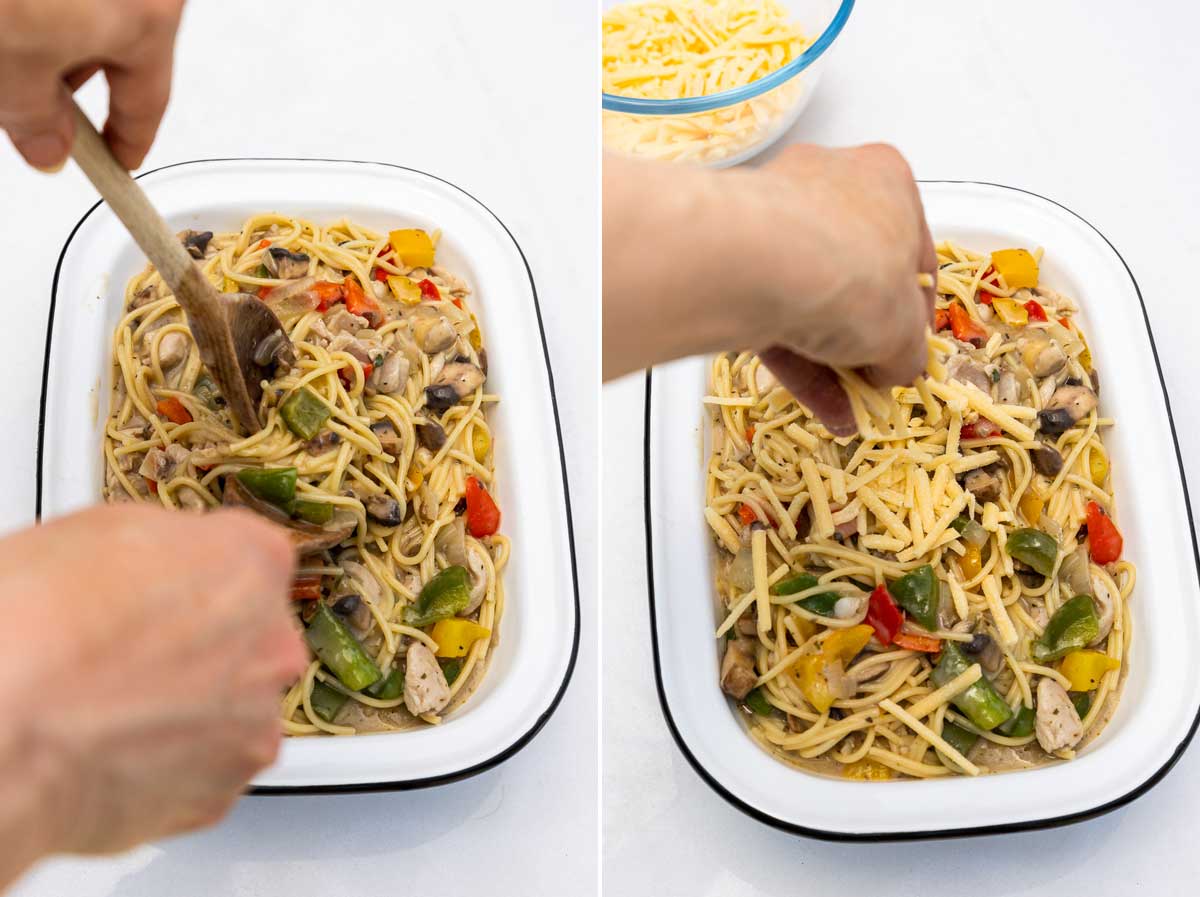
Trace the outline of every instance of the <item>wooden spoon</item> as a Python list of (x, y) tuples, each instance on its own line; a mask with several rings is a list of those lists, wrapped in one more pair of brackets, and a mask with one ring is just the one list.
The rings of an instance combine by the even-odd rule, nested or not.
[(215, 289), (127, 171), (114, 158), (107, 145), (85, 114), (75, 105), (76, 135), (71, 155), (161, 275), (184, 311), (201, 359), (213, 377), (236, 421), (247, 432), (257, 431), (261, 426), (257, 411), (262, 392), (262, 381), (270, 378), (276, 361), (289, 365), (296, 359), (291, 341), (274, 313), (257, 297), (244, 293), (220, 293)]

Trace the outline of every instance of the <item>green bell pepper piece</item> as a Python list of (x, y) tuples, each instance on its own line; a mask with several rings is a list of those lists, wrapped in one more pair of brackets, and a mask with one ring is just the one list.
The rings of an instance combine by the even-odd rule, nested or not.
[[(1011, 709), (998, 693), (985, 675), (953, 699), (952, 703), (967, 716), (973, 725), (984, 731), (989, 731), (1009, 719), (1013, 714)], [(940, 687), (967, 670), (970, 664), (956, 642), (946, 641), (943, 645), (941, 657), (931, 676), (934, 683)]]
[(773, 714), (775, 709), (766, 698), (761, 687), (757, 687), (748, 693), (743, 703), (753, 712), (757, 715), (764, 716), (768, 716)]
[(1042, 531), (1031, 528), (1019, 528), (1008, 535), (1006, 546), (1009, 555), (1027, 565), (1044, 576), (1049, 576), (1053, 571), (1058, 551), (1058, 545), (1055, 539)]
[(953, 723), (945, 722), (941, 734), (944, 739), (962, 755), (966, 756), (980, 738), (978, 734), (969, 731)]
[(380, 700), (392, 700), (400, 697), (403, 693), (405, 677), (405, 670), (397, 665), (385, 676), (364, 690), (367, 695)]
[(1085, 647), (1099, 635), (1099, 623), (1093, 602), (1089, 595), (1083, 594), (1074, 597), (1063, 604), (1050, 619), (1041, 637), (1032, 646), (1032, 654), (1039, 663), (1059, 659), (1071, 651)]
[(937, 629), (937, 615), (940, 596), (940, 590), (931, 566), (927, 564), (919, 567), (892, 583), (888, 588), (895, 601), (911, 615), (924, 629), (932, 631)]
[[(794, 576), (783, 579), (770, 588), (773, 595), (785, 595), (796, 594), (819, 585), (817, 577), (807, 572), (803, 572)], [(836, 592), (826, 592), (810, 596), (798, 602), (797, 606), (818, 614), (826, 616), (832, 616), (836, 603), (840, 597)]]
[(1090, 710), (1093, 702), (1093, 696), (1091, 692), (1070, 692), (1069, 697), (1081, 720), (1085, 717)]
[(269, 278), (271, 275), (265, 264), (260, 264), (256, 270), (255, 273), (256, 276), (262, 278)]
[(463, 666), (463, 658), (454, 658), (441, 661), (441, 665), (443, 672), (448, 684), (453, 684), (460, 674)]
[(418, 628), (424, 628), (440, 620), (454, 616), (466, 608), (470, 601), (469, 577), (465, 568), (460, 565), (453, 565), (441, 571), (423, 587), (415, 604), (404, 608), (404, 624)]
[(382, 674), (375, 662), (345, 625), (325, 603), (318, 603), (316, 611), (305, 632), (306, 641), (315, 654), (334, 674), (342, 684), (352, 691), (359, 691), (382, 678)]
[(332, 412), (326, 404), (310, 389), (304, 387), (293, 392), (280, 406), (280, 414), (287, 427), (297, 436), (305, 440), (310, 440), (315, 437)]
[(1006, 722), (998, 727), (998, 731), (1005, 736), (1016, 738), (1025, 737), (1033, 733), (1035, 721), (1035, 710), (1031, 707), (1027, 707), (1022, 704), (1015, 715)]
[(327, 523), (331, 520), (334, 514), (334, 505), (324, 502), (314, 502), (301, 499), (296, 499), (292, 505), (292, 513), (297, 517), (307, 522), (319, 525)]
[(313, 710), (321, 719), (331, 723), (348, 699), (347, 695), (319, 681), (314, 681), (310, 699)]
[(297, 470), (294, 466), (283, 468), (247, 468), (237, 472), (237, 479), (253, 494), (259, 498), (277, 505), (289, 508), (295, 496), (297, 477)]

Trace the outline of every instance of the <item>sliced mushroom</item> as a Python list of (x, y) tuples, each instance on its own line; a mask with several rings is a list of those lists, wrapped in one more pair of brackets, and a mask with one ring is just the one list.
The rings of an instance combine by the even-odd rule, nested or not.
[(1054, 434), (1061, 433), (1075, 425), (1097, 406), (1097, 397), (1090, 388), (1080, 385), (1065, 385), (1056, 390), (1044, 409), (1038, 413), (1040, 428), (1043, 432)]
[(449, 703), (450, 697), (449, 685), (441, 668), (432, 652), (421, 642), (414, 642), (408, 646), (406, 654), (406, 667), (404, 681), (404, 695), (405, 705), (409, 712), (415, 716), (431, 713), (438, 713)]
[(340, 444), (341, 440), (340, 434), (334, 431), (326, 429), (319, 434), (308, 441), (305, 446), (306, 452), (313, 456), (319, 456), (334, 449)]
[(1037, 741), (1044, 751), (1051, 753), (1073, 748), (1083, 736), (1082, 722), (1067, 693), (1059, 683), (1047, 677), (1039, 679), (1037, 691), (1037, 708), (1035, 730)]
[(983, 668), (992, 673), (997, 672), (1003, 664), (1004, 658), (1002, 650), (995, 640), (985, 632), (974, 632), (971, 642), (963, 646), (966, 653), (970, 656), (977, 658)]
[(468, 562), (465, 538), (465, 524), (463, 518), (457, 516), (454, 521), (448, 525), (441, 528), (435, 537), (435, 547), (450, 565), (467, 566)]
[(422, 418), (416, 420), (416, 431), (418, 439), (421, 445), (433, 452), (439, 451), (446, 444), (447, 436), (444, 429), (435, 421)]
[(483, 371), (472, 363), (455, 361), (444, 366), (436, 379), (425, 391), (428, 406), (437, 411), (444, 411), (475, 391), (485, 381)]
[(1001, 495), (1002, 487), (1002, 481), (995, 471), (988, 467), (974, 469), (967, 473), (964, 479), (964, 488), (973, 493), (979, 502), (997, 501)]
[(416, 319), (412, 326), (414, 336), (419, 347), (427, 354), (432, 355), (445, 350), (453, 344), (457, 338), (457, 334), (453, 327), (444, 316), (431, 317), (424, 316)]
[(1004, 370), (997, 381), (996, 397), (999, 404), (1018, 404), (1020, 400), (1021, 387), (1018, 379), (1012, 371)]
[(965, 354), (957, 354), (950, 357), (946, 365), (947, 373), (949, 377), (965, 384), (970, 384), (975, 386), (985, 393), (990, 393), (991, 379), (985, 369)]
[(365, 501), (364, 506), (369, 517), (384, 526), (395, 526), (400, 524), (403, 516), (400, 504), (394, 497), (382, 493), (370, 497)]
[(720, 680), (722, 690), (739, 701), (745, 698), (755, 685), (757, 678), (754, 668), (754, 644), (750, 639), (737, 638), (727, 642), (720, 673)]
[(467, 567), (471, 579), (470, 600), (462, 612), (464, 615), (473, 613), (482, 603), (487, 591), (487, 580), (485, 564), (479, 555), (480, 549), (473, 546), (467, 553), (468, 560)]
[(1064, 367), (1067, 361), (1066, 355), (1056, 342), (1040, 332), (1038, 336), (1022, 340), (1021, 355), (1023, 361), (1035, 378), (1039, 379), (1056, 373)]
[(397, 351), (389, 355), (384, 362), (373, 370), (368, 382), (377, 392), (390, 395), (403, 389), (407, 382), (410, 370), (409, 361), (401, 352)]
[(354, 531), (356, 524), (354, 517), (348, 514), (336, 513), (333, 522), (325, 527), (290, 518), (282, 509), (255, 496), (247, 490), (235, 476), (227, 476), (224, 481), (223, 504), (230, 507), (244, 507), (286, 528), (293, 545), (299, 554), (311, 554), (334, 547), (350, 536)]
[(384, 451), (393, 454), (399, 450), (401, 446), (400, 436), (390, 420), (385, 419), (373, 423), (370, 428), (379, 440)]
[(1059, 569), (1059, 579), (1069, 587), (1072, 595), (1089, 594), (1092, 589), (1092, 580), (1090, 570), (1090, 562), (1088, 552), (1085, 547), (1078, 547), (1065, 557)]
[(1095, 646), (1103, 643), (1108, 636), (1113, 626), (1115, 611), (1114, 601), (1106, 585), (1097, 576), (1091, 578), (1092, 599), (1099, 612), (1098, 617), (1099, 628), (1097, 636), (1088, 645)]
[(292, 252), (282, 247), (273, 246), (268, 248), (263, 258), (263, 262), (269, 273), (274, 277), (281, 279), (292, 279), (307, 276), (310, 258), (307, 254)]
[(183, 446), (172, 442), (165, 450), (156, 448), (150, 449), (147, 453), (138, 471), (140, 475), (158, 483), (168, 482), (174, 475), (179, 466), (185, 462), (190, 455), (190, 451)]
[(136, 291), (131, 298), (129, 303), (130, 309), (137, 309), (159, 299), (155, 285), (147, 285)]
[(1062, 469), (1064, 462), (1062, 455), (1053, 446), (1042, 444), (1030, 452), (1034, 467), (1041, 474), (1052, 477), (1057, 476)]
[(178, 236), (190, 256), (195, 259), (200, 260), (204, 258), (209, 243), (213, 236), (213, 231), (200, 232), (190, 229), (181, 232)]

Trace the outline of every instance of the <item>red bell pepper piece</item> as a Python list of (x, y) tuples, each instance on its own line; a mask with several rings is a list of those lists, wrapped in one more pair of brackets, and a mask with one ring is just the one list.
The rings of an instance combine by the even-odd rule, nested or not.
[(948, 310), (939, 308), (935, 310), (934, 331), (939, 332), (950, 327), (950, 316)]
[(752, 443), (757, 429), (753, 426), (746, 428), (745, 435), (747, 443)]
[(343, 284), (346, 308), (350, 313), (366, 318), (372, 327), (378, 327), (383, 321), (384, 317), (382, 309), (373, 296), (368, 296), (356, 280), (348, 278)]
[(1046, 322), (1048, 321), (1044, 308), (1035, 300), (1031, 299), (1023, 305), (1028, 314), (1029, 321)]
[(156, 410), (158, 414), (177, 424), (185, 424), (193, 421), (192, 415), (178, 398), (172, 396), (158, 401), (156, 405)]
[(373, 271), (372, 275), (374, 280), (380, 282), (386, 282), (389, 275), (389, 272), (382, 268), (376, 267)]
[(895, 645), (906, 649), (930, 653), (940, 653), (942, 644), (942, 640), (934, 637), (918, 635), (901, 631), (895, 634), (893, 641)]
[[(353, 385), (354, 380), (352, 366), (344, 366), (338, 370), (338, 377), (347, 389)], [(363, 371), (364, 382), (370, 377), (375, 365), (369, 363), (360, 363)]]
[(258, 249), (265, 249), (271, 245), (271, 241), (267, 239), (262, 239), (258, 245)]
[(317, 574), (296, 577), (293, 581), (291, 589), (291, 599), (296, 601), (319, 600), (321, 596), (321, 576)]
[(421, 294), (424, 299), (435, 300), (439, 300), (441, 296), (439, 289), (432, 280), (425, 278), (418, 283)]
[(741, 503), (738, 507), (737, 514), (744, 525), (749, 526), (757, 520), (757, 515), (753, 509), (745, 503)]
[(971, 423), (963, 425), (960, 432), (960, 438), (965, 439), (989, 438), (1000, 433), (1000, 428), (989, 420), (981, 417)]
[(968, 342), (978, 347), (982, 347), (988, 336), (987, 331), (978, 323), (971, 319), (965, 308), (958, 301), (949, 306), (949, 315), (952, 331), (955, 338), (963, 342)]
[(894, 601), (884, 584), (879, 584), (870, 596), (868, 612), (865, 621), (874, 628), (876, 636), (884, 646), (892, 644), (904, 621), (904, 615)]
[(1062, 326), (1069, 329), (1070, 327), (1070, 323), (1068, 318), (1064, 316), (1059, 318), (1058, 321)]
[(465, 497), (467, 505), (466, 514), (467, 527), (473, 537), (480, 538), (494, 534), (498, 530), (501, 516), (498, 506), (476, 477), (468, 477), (466, 481)]
[(1119, 560), (1123, 547), (1123, 538), (1113, 522), (1098, 503), (1093, 501), (1088, 503), (1086, 510), (1088, 537), (1092, 559), (1098, 564), (1103, 565)]
[(158, 494), (158, 482), (148, 477), (143, 477), (144, 480), (149, 490), (153, 494)]
[(318, 299), (317, 310), (323, 312), (328, 310), (332, 305), (344, 300), (345, 296), (344, 284), (325, 281), (319, 281), (314, 283), (311, 289)]

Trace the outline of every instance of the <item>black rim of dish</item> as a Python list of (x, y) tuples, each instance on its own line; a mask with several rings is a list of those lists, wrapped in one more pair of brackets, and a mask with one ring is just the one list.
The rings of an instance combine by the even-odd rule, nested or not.
[[(880, 842), (930, 840), (992, 835), (1054, 828), (1092, 819), (1117, 809), (1139, 798), (1161, 781), (1184, 753), (1200, 725), (1200, 707), (1186, 734), (1165, 763), (1136, 787), (1123, 795), (1093, 808), (1075, 813), (1020, 822), (948, 829), (905, 832), (851, 833), (807, 827), (783, 820), (764, 812), (733, 794), (697, 760), (681, 735), (672, 715), (663, 685), (656, 614), (651, 513), (651, 413), (652, 371), (648, 370), (645, 377), (643, 463), (644, 517), (650, 622), (655, 680), (660, 706), (673, 739), (691, 766), (704, 782), (732, 806), (759, 822), (788, 833), (826, 841), (843, 842)], [(1126, 270), (1139, 301), (1158, 377), (1172, 438), (1191, 536), (1194, 562), (1200, 579), (1200, 558), (1180, 447), (1160, 359), (1141, 290), (1128, 264), (1108, 238), (1089, 221), (1060, 203), (1029, 190), (983, 181), (957, 180), (920, 180), (924, 184), (965, 184), (998, 188), (1032, 196), (1065, 211), (1087, 226), (1107, 244)]]
[[(164, 165), (137, 175), (138, 179), (183, 166), (243, 162), (291, 163), (326, 163), (373, 166), (403, 171), (425, 177), (451, 187), (475, 203), (497, 223), (512, 242), (523, 263), (529, 282), (542, 350), (554, 421), (563, 491), (563, 505), (569, 549), (574, 618), (571, 652), (562, 680), (549, 704), (528, 730), (506, 747), (487, 759), (464, 769), (432, 777), (362, 783), (301, 786), (251, 786), (247, 793), (258, 795), (336, 794), (412, 790), (456, 782), (484, 772), (507, 760), (527, 745), (557, 710), (573, 674), (578, 654), (581, 620), (577, 564), (572, 513), (565, 452), (554, 377), (536, 285), (527, 257), (509, 228), (491, 209), (471, 193), (453, 182), (421, 170), (392, 163), (337, 159), (294, 157), (229, 157), (191, 160)], [(60, 253), (53, 278), (48, 317), (38, 423), (35, 486), (35, 519), (40, 522), (42, 515), (43, 463), (49, 369), (59, 282), (65, 256), (76, 234), (88, 219), (104, 202), (100, 200), (90, 207), (72, 229)]]

